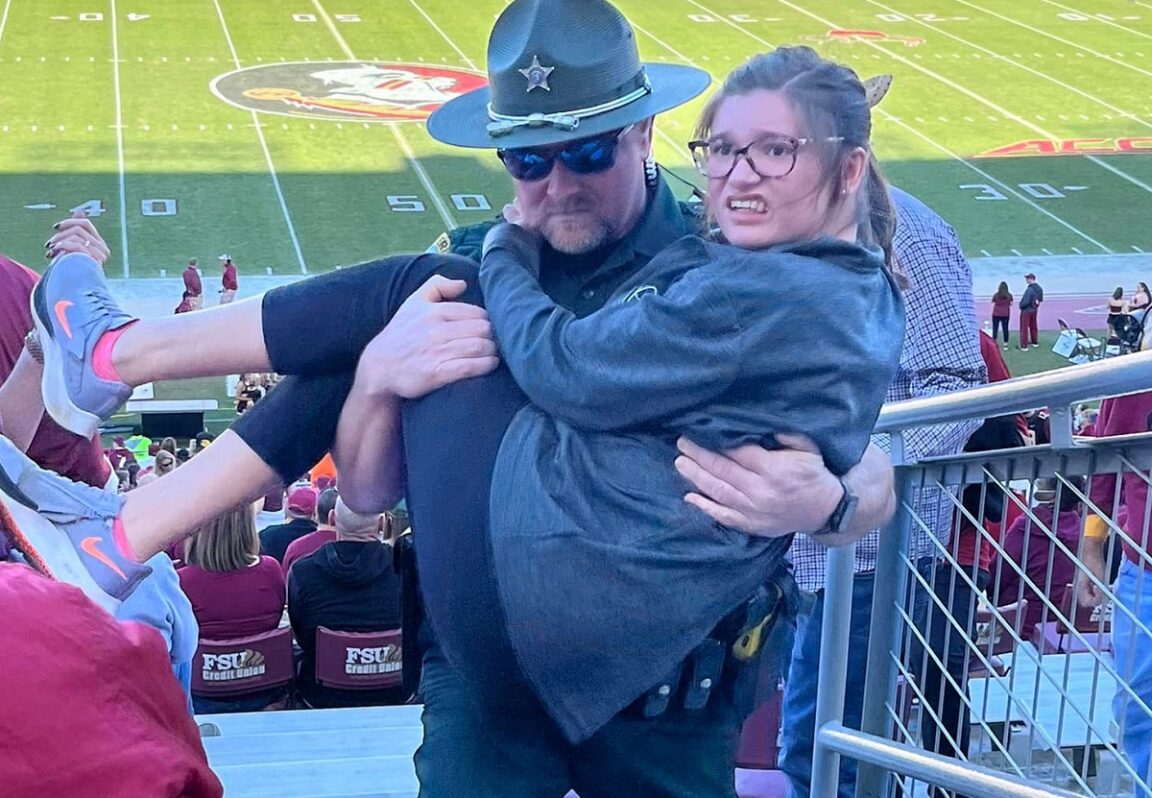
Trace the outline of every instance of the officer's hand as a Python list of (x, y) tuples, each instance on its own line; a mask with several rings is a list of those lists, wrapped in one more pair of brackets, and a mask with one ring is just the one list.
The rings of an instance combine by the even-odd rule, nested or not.
[(486, 311), (478, 306), (451, 301), (463, 294), (467, 287), (464, 281), (434, 275), (403, 303), (387, 326), (365, 348), (360, 358), (355, 380), (370, 392), (377, 395), (412, 399), (421, 397), (455, 381), (488, 374), (498, 366), (499, 360)]
[(110, 255), (109, 248), (92, 223), (83, 212), (74, 212), (71, 218), (60, 221), (54, 226), (55, 232), (45, 245), (47, 259), (53, 259), (64, 254), (80, 252), (86, 254), (102, 265)]
[(685, 500), (722, 524), (757, 536), (778, 537), (794, 532), (814, 531), (824, 526), (835, 509), (842, 492), (836, 477), (826, 469), (819, 451), (811, 440), (801, 435), (778, 435), (777, 440), (782, 448), (772, 451), (756, 445), (745, 445), (722, 454), (705, 449), (684, 438), (678, 440), (680, 455), (675, 462), (676, 468), (697, 490), (685, 496)]

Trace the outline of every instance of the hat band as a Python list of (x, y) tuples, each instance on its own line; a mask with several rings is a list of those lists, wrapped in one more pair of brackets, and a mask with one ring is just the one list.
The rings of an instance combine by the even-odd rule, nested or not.
[(494, 137), (505, 135), (523, 127), (534, 128), (550, 125), (564, 131), (575, 130), (579, 125), (581, 119), (598, 115), (624, 107), (651, 93), (652, 88), (646, 75), (640, 87), (616, 99), (593, 106), (550, 114), (536, 113), (525, 116), (508, 115), (495, 112), (489, 102), (488, 115), (493, 121), (487, 125), (488, 133)]

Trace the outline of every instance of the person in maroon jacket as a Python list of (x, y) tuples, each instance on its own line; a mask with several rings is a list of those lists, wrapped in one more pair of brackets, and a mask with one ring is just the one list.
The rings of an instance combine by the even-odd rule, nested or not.
[(21, 565), (0, 563), (0, 607), (19, 607), (19, 612), (8, 612), (0, 629), (0, 673), (4, 674), (3, 710), (0, 714), (0, 750), (4, 750), (4, 795), (10, 798), (41, 798), (47, 796), (89, 796), (93, 798), (116, 798), (120, 796), (179, 796), (183, 798), (220, 798), (224, 790), (208, 763), (197, 727), (187, 708), (187, 699), (173, 675), (162, 638), (142, 623), (119, 623), (71, 585), (50, 580)]
[[(1088, 499), (1112, 521), (1091, 513), (1085, 520), (1081, 558), (1084, 568), (1077, 577), (1078, 596), (1083, 606), (1100, 606), (1108, 597), (1103, 588), (1108, 582), (1108, 557), (1110, 528), (1117, 528), (1125, 534), (1112, 544), (1121, 546), (1124, 558), (1115, 583), (1111, 636), (1114, 662), (1120, 677), (1113, 703), (1113, 716), (1120, 730), (1124, 755), (1145, 784), (1136, 786), (1134, 796), (1152, 796), (1152, 715), (1141, 703), (1152, 706), (1152, 636), (1147, 632), (1152, 626), (1152, 539), (1148, 527), (1149, 487), (1146, 473), (1126, 468), (1117, 485), (1118, 474), (1096, 474), (1092, 479)], [(1103, 400), (1095, 427), (1098, 437), (1152, 432), (1152, 391)]]
[(188, 265), (182, 275), (184, 284), (185, 298), (190, 306), (190, 309), (195, 310), (202, 308), (202, 295), (203, 291), (201, 278), (197, 267), (198, 263), (197, 258), (193, 257), (189, 261)]
[[(25, 338), (33, 326), (29, 302), (33, 287), (38, 279), (35, 272), (0, 254), (0, 429), (17, 447), (25, 449), (29, 457), (40, 464), (72, 479), (103, 488), (112, 472), (103, 455), (98, 437), (87, 440), (64, 430), (45, 414), (40, 392), (41, 370), (33, 355), (25, 350)], [(85, 219), (62, 222), (67, 228), (78, 226), (69, 223), (88, 223)]]
[(222, 287), (220, 293), (220, 305), (229, 304), (234, 301), (238, 288), (238, 281), (237, 272), (230, 255), (225, 254), (220, 256), (220, 260), (223, 268), (222, 279)]

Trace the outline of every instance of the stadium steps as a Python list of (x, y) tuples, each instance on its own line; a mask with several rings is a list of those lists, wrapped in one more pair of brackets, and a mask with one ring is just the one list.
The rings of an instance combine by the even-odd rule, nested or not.
[[(223, 784), (227, 798), (417, 798), (418, 788), (412, 757), (421, 740), (420, 706), (251, 713), (197, 716), (202, 728), (204, 746), (211, 764)], [(743, 798), (783, 798), (787, 793), (787, 779), (778, 771), (736, 771), (737, 792)]]

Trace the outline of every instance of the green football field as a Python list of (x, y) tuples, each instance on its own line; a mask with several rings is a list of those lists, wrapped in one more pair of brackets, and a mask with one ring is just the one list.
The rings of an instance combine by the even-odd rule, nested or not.
[[(487, 33), (504, 0), (0, 0), (0, 249), (35, 266), (51, 223), (78, 206), (92, 213), (113, 248), (110, 276), (175, 276), (191, 254), (199, 256), (213, 285), (215, 255), (231, 252), (243, 274), (318, 272), (388, 252), (423, 249), (447, 227), (482, 219), (508, 199), (509, 183), (491, 152), (455, 150), (430, 140), (420, 120), (437, 101), (474, 84), (483, 68)], [(697, 64), (719, 77), (753, 53), (784, 43), (808, 43), (865, 75), (891, 73), (896, 83), (876, 113), (875, 146), (893, 182), (920, 196), (955, 225), (970, 256), (1135, 253), (1152, 250), (1152, 0), (619, 0), (635, 27), (644, 60)], [(683, 143), (689, 138), (699, 102), (659, 118), (656, 156), (665, 166), (693, 180)]]

